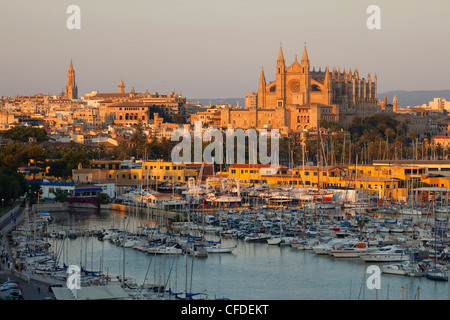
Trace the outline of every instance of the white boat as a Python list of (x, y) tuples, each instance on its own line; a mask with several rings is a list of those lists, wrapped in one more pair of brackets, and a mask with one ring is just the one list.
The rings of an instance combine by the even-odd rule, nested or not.
[(298, 240), (298, 241), (291, 243), (291, 247), (300, 250), (312, 250), (315, 244), (315, 242), (311, 242), (306, 240)]
[(253, 235), (248, 235), (244, 237), (244, 241), (247, 242), (267, 242), (267, 238), (268, 239), (272, 236), (265, 234), (251, 234)]
[(331, 255), (332, 255), (337, 258), (356, 258), (360, 256), (361, 254), (373, 252), (377, 251), (378, 248), (372, 247), (368, 247), (367, 243), (363, 242), (358, 242), (354, 241), (356, 242), (350, 242), (346, 244), (340, 246), (334, 247), (331, 251)]
[(315, 245), (312, 249), (317, 255), (328, 255), (332, 252), (331, 251), (335, 245), (341, 245), (345, 243), (346, 242), (341, 239), (333, 239), (328, 242)]
[(450, 213), (450, 207), (436, 207), (435, 210), (435, 212), (442, 213)]
[(410, 208), (399, 209), (398, 213), (402, 215), (422, 215), (422, 211), (417, 209), (411, 208)]
[(384, 265), (380, 267), (383, 273), (397, 275), (405, 275), (415, 277), (424, 276), (425, 274), (424, 269), (421, 269), (419, 265), (418, 264), (414, 264), (409, 261), (404, 261), (402, 262), (396, 263), (385, 265)]
[(282, 240), (281, 237), (271, 237), (266, 240), (269, 245), (278, 245), (280, 244)]
[(235, 246), (223, 246), (219, 244), (215, 244), (210, 246), (205, 246), (205, 250), (209, 253), (230, 253), (237, 247)]
[(402, 247), (397, 246), (393, 245), (389, 245), (381, 248), (375, 252), (362, 254), (360, 257), (363, 261), (368, 262), (396, 262), (409, 260), (410, 256), (409, 252)]
[(177, 243), (170, 243), (162, 245), (148, 247), (144, 250), (148, 253), (155, 254), (182, 254), (183, 250), (181, 246)]
[(335, 209), (337, 204), (333, 202), (322, 202), (319, 204), (319, 208), (322, 209)]
[(208, 255), (208, 253), (205, 246), (203, 245), (192, 244), (192, 245), (187, 247), (186, 250), (187, 253), (194, 256), (195, 257), (207, 257)]
[(448, 275), (448, 271), (444, 270), (430, 270), (426, 272), (426, 276), (428, 279), (442, 281), (448, 281), (449, 276)]
[(403, 275), (407, 275), (410, 270), (410, 262), (408, 261), (403, 261), (403, 262), (385, 265), (384, 265), (380, 267), (382, 272), (388, 274)]

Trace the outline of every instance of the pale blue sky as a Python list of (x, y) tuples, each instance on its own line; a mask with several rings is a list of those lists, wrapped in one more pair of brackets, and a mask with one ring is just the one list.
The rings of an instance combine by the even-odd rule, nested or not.
[[(60, 93), (65, 87), (70, 59), (73, 60), (80, 95), (95, 90), (102, 92), (116, 92), (119, 81), (122, 77), (128, 92), (133, 85), (138, 93), (146, 90), (166, 93), (172, 89), (189, 98), (211, 98), (244, 97), (245, 93), (257, 90), (261, 66), (265, 69), (267, 82), (273, 80), (280, 42), (283, 46), (286, 63), (291, 65), (295, 54), (301, 55), (306, 41), (311, 65), (317, 68), (358, 68), (361, 77), (378, 73), (378, 92), (393, 90), (433, 90), (450, 89), (450, 0), (417, 1), (407, 0), (323, 0), (313, 1), (291, 0), (133, 0), (127, 1), (105, 0), (1, 0), (0, 5), (0, 95), (11, 96), (15, 94)], [(372, 3), (381, 8), (381, 30), (370, 30), (365, 26), (368, 15), (365, 10)], [(66, 29), (67, 7), (76, 3), (81, 9), (81, 30)]]

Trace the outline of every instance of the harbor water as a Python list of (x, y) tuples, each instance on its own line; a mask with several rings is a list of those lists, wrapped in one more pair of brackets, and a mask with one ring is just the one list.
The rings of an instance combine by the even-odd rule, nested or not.
[[(436, 281), (423, 277), (412, 277), (396, 275), (381, 274), (380, 289), (369, 289), (366, 284), (370, 275), (367, 271), (368, 264), (358, 258), (335, 258), (331, 256), (317, 255), (311, 250), (299, 250), (290, 246), (283, 246), (246, 242), (239, 239), (223, 238), (222, 245), (237, 245), (232, 253), (213, 253), (204, 258), (188, 255), (154, 255), (131, 248), (124, 248), (106, 240), (100, 241), (96, 236), (79, 236), (73, 239), (49, 239), (54, 252), (58, 252), (58, 259), (68, 265), (82, 265), (86, 270), (101, 271), (113, 278), (125, 274), (125, 278), (133, 278), (138, 285), (145, 284), (163, 285), (175, 292), (202, 293), (197, 297), (224, 298), (235, 300), (377, 300), (449, 300), (448, 282)], [(132, 229), (147, 223), (146, 217), (128, 216), (117, 211), (81, 209), (73, 209), (67, 212), (52, 213), (53, 221), (48, 227), (48, 232), (59, 230), (78, 230), (120, 228)], [(210, 240), (220, 240), (216, 234), (207, 235)]]

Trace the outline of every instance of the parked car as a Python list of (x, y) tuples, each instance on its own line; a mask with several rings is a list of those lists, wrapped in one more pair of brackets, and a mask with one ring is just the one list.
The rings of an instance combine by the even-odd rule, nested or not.
[(13, 288), (17, 288), (21, 290), (22, 292), (22, 287), (16, 282), (10, 281), (9, 281), (2, 283), (2, 285), (0, 287), (0, 291), (3, 291), (3, 289)]
[(23, 299), (22, 295), (22, 291), (20, 289), (16, 288), (10, 288), (3, 291), (4, 292), (5, 292), (12, 296), (19, 297), (19, 299)]

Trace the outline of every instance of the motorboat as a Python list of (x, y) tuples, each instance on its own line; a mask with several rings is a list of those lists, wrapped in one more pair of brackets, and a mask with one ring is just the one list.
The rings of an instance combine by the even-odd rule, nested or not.
[(271, 238), (271, 236), (267, 234), (263, 234), (259, 233), (257, 234), (251, 234), (244, 237), (244, 241), (247, 242), (267, 242), (267, 240)]
[(291, 243), (291, 247), (300, 250), (312, 250), (315, 244), (315, 242), (308, 241), (306, 240), (301, 240), (301, 239), (295, 242)]
[(407, 260), (408, 261), (404, 261), (396, 263), (384, 265), (380, 267), (383, 273), (387, 274), (398, 275), (405, 275), (415, 277), (424, 276), (425, 274), (424, 268), (419, 264), (414, 264)]
[(373, 252), (377, 251), (378, 247), (370, 247), (366, 244), (368, 243), (358, 241), (358, 242), (354, 241), (356, 242), (350, 242), (339, 246), (335, 246), (331, 251), (331, 255), (332, 255), (337, 258), (356, 258), (360, 256), (361, 254)]
[(346, 242), (344, 240), (340, 239), (334, 239), (327, 242), (318, 244), (312, 247), (313, 251), (318, 255), (329, 255), (334, 246), (338, 245), (342, 245)]
[(426, 272), (426, 276), (428, 279), (442, 281), (448, 281), (448, 271), (440, 270), (430, 270)]
[(375, 252), (360, 254), (360, 258), (366, 262), (394, 262), (405, 261), (410, 259), (410, 255), (408, 251), (404, 248), (399, 246), (393, 245), (388, 245), (380, 248)]

